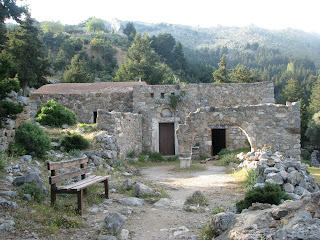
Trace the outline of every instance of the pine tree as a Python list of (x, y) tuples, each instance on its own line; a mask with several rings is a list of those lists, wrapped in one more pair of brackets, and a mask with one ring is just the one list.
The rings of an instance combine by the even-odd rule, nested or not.
[(224, 54), (221, 59), (218, 65), (219, 67), (219, 69), (213, 72), (213, 76), (216, 83), (226, 83), (230, 81), (228, 81), (227, 66), (226, 59), (226, 55)]
[(319, 75), (317, 80), (314, 84), (312, 88), (312, 91), (310, 99), (309, 111), (312, 115), (320, 111), (320, 75)]
[(71, 64), (68, 68), (63, 74), (63, 82), (68, 83), (79, 83), (92, 82), (92, 80), (87, 72), (84, 68), (83, 62), (80, 58), (80, 56), (81, 55), (77, 54), (72, 58), (71, 63)]
[(34, 21), (28, 14), (26, 18), (21, 24), (20, 27), (13, 31), (8, 34), (9, 39), (5, 50), (7, 51), (13, 60), (14, 66), (15, 71), (17, 72), (21, 87), (23, 88), (24, 94), (27, 86), (34, 87), (38, 87), (48, 82), (45, 77), (50, 74), (49, 69), (49, 60), (45, 57), (44, 46), (38, 37), (39, 31), (37, 27), (33, 26)]
[(172, 68), (175, 70), (185, 70), (187, 66), (187, 61), (183, 52), (182, 44), (179, 42), (178, 42), (175, 47), (173, 51), (173, 58), (174, 60)]
[(167, 65), (163, 64), (160, 64), (160, 58), (153, 50), (150, 46), (150, 39), (146, 33), (142, 38), (140, 34), (136, 34), (136, 35), (132, 44), (124, 58), (124, 62), (120, 66), (116, 73), (114, 80), (117, 81), (136, 81), (140, 80), (145, 81), (149, 84), (154, 84), (169, 83), (172, 79), (172, 75)]
[(283, 97), (283, 102), (287, 101), (291, 102), (295, 102), (299, 101), (302, 97), (302, 92), (301, 87), (298, 81), (298, 80), (291, 78), (288, 82), (286, 86), (284, 87), (283, 94), (282, 99)]
[(231, 82), (247, 83), (251, 83), (254, 82), (254, 75), (252, 71), (247, 71), (247, 67), (242, 65), (238, 64), (234, 70), (233, 68), (230, 72), (229, 77)]

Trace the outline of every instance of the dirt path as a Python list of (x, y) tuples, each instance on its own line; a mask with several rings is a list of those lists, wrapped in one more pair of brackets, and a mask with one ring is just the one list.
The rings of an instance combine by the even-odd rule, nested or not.
[[(149, 167), (142, 169), (142, 173), (145, 179), (157, 184), (162, 185), (170, 196), (171, 202), (169, 206), (160, 208), (150, 205), (142, 207), (143, 211), (138, 215), (133, 214), (130, 218), (125, 228), (130, 231), (133, 229), (132, 239), (140, 240), (165, 239), (186, 239), (199, 234), (199, 227), (207, 223), (212, 215), (210, 212), (217, 207), (228, 207), (237, 200), (242, 198), (242, 192), (238, 190), (233, 178), (225, 173), (225, 167), (213, 166), (212, 163), (206, 163), (206, 171), (194, 172), (180, 172), (172, 171), (173, 166), (163, 166)], [(206, 197), (210, 203), (205, 212), (200, 213), (196, 212), (185, 212), (182, 208), (186, 198), (192, 195), (196, 190), (200, 190)], [(185, 227), (190, 231), (184, 232), (183, 227)]]

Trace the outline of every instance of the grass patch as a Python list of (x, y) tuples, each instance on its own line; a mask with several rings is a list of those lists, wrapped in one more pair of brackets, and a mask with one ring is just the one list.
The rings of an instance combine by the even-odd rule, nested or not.
[(229, 154), (225, 154), (221, 156), (218, 162), (218, 165), (223, 166), (227, 166), (232, 162), (237, 163), (238, 165), (239, 161), (236, 157), (235, 154), (231, 153), (227, 153)]
[(254, 169), (249, 169), (243, 168), (240, 170), (236, 171), (232, 173), (232, 175), (236, 180), (236, 182), (240, 183), (245, 188), (250, 188), (256, 184), (259, 173)]
[(320, 183), (320, 168), (312, 167), (308, 167), (307, 169), (313, 176), (315, 180), (315, 182)]

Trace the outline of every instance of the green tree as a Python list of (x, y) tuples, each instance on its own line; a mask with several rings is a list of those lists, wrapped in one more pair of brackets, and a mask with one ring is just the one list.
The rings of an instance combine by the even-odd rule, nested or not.
[(286, 86), (284, 88), (283, 93), (283, 97), (281, 97), (285, 100), (283, 102), (287, 101), (291, 102), (295, 102), (299, 101), (302, 97), (302, 92), (301, 87), (298, 81), (298, 80), (291, 78), (288, 82)]
[(312, 91), (310, 99), (309, 111), (312, 115), (313, 114), (320, 111), (320, 75), (319, 75), (316, 82), (314, 84), (312, 88)]
[(48, 58), (46, 58), (43, 44), (40, 40), (38, 36), (39, 32), (38, 28), (33, 25), (34, 21), (28, 14), (27, 17), (21, 24), (20, 27), (16, 29), (8, 34), (9, 39), (7, 43), (6, 51), (8, 52), (12, 59), (14, 64), (14, 68), (19, 77), (20, 85), (23, 89), (24, 94), (27, 86), (34, 87), (38, 87), (46, 83), (47, 83), (46, 78), (50, 73), (48, 68), (50, 67)]
[(133, 41), (136, 34), (136, 30), (133, 23), (132, 22), (128, 22), (130, 23), (127, 23), (125, 29), (124, 27), (123, 32), (126, 36), (127, 34), (128, 39), (130, 42)]
[(320, 149), (320, 111), (316, 113), (315, 113), (312, 118), (309, 122), (307, 132), (306, 130), (306, 135), (310, 143), (315, 146), (319, 149)]
[(55, 34), (62, 32), (63, 32), (64, 28), (64, 25), (59, 22), (61, 21), (54, 22), (56, 21), (44, 21), (42, 22), (41, 22), (40, 26), (42, 30), (44, 33), (51, 32)]
[(153, 36), (152, 39), (151, 46), (155, 51), (161, 58), (161, 60), (165, 61), (169, 66), (172, 66), (172, 63), (174, 59), (173, 54), (174, 49), (176, 44), (176, 42), (172, 35), (168, 33), (163, 33), (165, 34), (160, 34), (157, 36)]
[(146, 33), (142, 38), (140, 34), (136, 34), (134, 41), (126, 54), (124, 58), (124, 62), (120, 66), (116, 73), (114, 80), (117, 81), (137, 81), (140, 79), (147, 82), (149, 84), (157, 84), (168, 83), (172, 81), (173, 77), (168, 66), (165, 64), (160, 64), (160, 58), (153, 50), (150, 46), (150, 39)]
[(219, 67), (219, 69), (213, 72), (213, 77), (216, 83), (225, 83), (229, 82), (228, 78), (227, 69), (226, 55), (224, 54), (221, 59), (218, 65)]
[(79, 83), (92, 82), (92, 80), (88, 73), (87, 72), (84, 67), (83, 60), (80, 59), (80, 55), (78, 54), (77, 54), (72, 58), (71, 63), (71, 64), (68, 68), (63, 74), (63, 82), (68, 83)]
[(103, 20), (99, 18), (92, 18), (86, 23), (86, 27), (89, 33), (90, 32), (98, 32), (102, 31), (104, 32), (106, 31), (106, 27)]
[(5, 35), (6, 31), (5, 19), (6, 20), (11, 18), (14, 20), (19, 23), (21, 22), (21, 17), (22, 19), (23, 14), (27, 12), (27, 10), (25, 6), (17, 6), (17, 0), (0, 0), (0, 50), (4, 49), (3, 48), (3, 45), (6, 41), (7, 40)]
[(179, 42), (177, 42), (177, 43), (173, 50), (173, 61), (172, 66), (173, 70), (185, 70), (187, 67), (187, 61), (184, 54), (182, 44)]
[(247, 83), (251, 83), (254, 82), (255, 78), (253, 72), (251, 71), (247, 71), (247, 67), (242, 65), (238, 64), (235, 69), (231, 69), (229, 76), (231, 82)]

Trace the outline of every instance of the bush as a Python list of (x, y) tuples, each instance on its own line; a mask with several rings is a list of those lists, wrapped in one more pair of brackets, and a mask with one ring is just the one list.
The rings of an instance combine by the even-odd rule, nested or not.
[(228, 164), (232, 162), (236, 163), (239, 163), (239, 161), (233, 153), (228, 153), (230, 154), (225, 154), (220, 157), (219, 161), (219, 165), (226, 166), (230, 165)]
[(257, 202), (262, 203), (276, 204), (277, 205), (281, 203), (281, 199), (288, 200), (289, 198), (281, 189), (279, 185), (273, 184), (266, 184), (265, 187), (258, 187), (250, 190), (246, 192), (245, 197), (245, 199), (238, 202), (236, 204), (237, 211), (240, 212), (244, 209), (250, 207), (252, 204)]
[(163, 157), (161, 153), (155, 152), (151, 152), (153, 153), (149, 153), (149, 160), (157, 162), (158, 161), (163, 161)]
[(82, 150), (86, 149), (89, 147), (89, 143), (88, 140), (87, 140), (80, 135), (75, 133), (72, 134), (68, 135), (67, 135), (62, 138), (60, 142), (60, 145), (64, 147), (66, 151), (70, 151), (75, 149)]
[(231, 151), (225, 148), (221, 150), (218, 154), (219, 157), (222, 157), (224, 155), (232, 153), (231, 152)]
[(55, 100), (51, 100), (46, 103), (38, 110), (36, 115), (36, 119), (39, 123), (43, 125), (47, 125), (57, 127), (59, 127), (64, 124), (73, 125), (76, 123), (76, 115), (70, 110), (64, 107), (59, 103), (58, 104)]
[(16, 114), (18, 114), (22, 112), (24, 107), (21, 103), (17, 104), (11, 102), (5, 101), (0, 101), (0, 127), (2, 127), (3, 123), (3, 121), (7, 118), (14, 119), (16, 118)]
[(21, 186), (21, 190), (23, 194), (30, 194), (35, 201), (39, 202), (43, 200), (45, 194), (41, 193), (41, 189), (37, 186), (34, 184), (26, 183)]
[(28, 152), (35, 152), (37, 156), (42, 157), (43, 157), (46, 151), (50, 150), (51, 145), (49, 137), (44, 132), (40, 127), (33, 123), (27, 122), (23, 122), (21, 126), (16, 130), (15, 140), (17, 144), (19, 144)]

